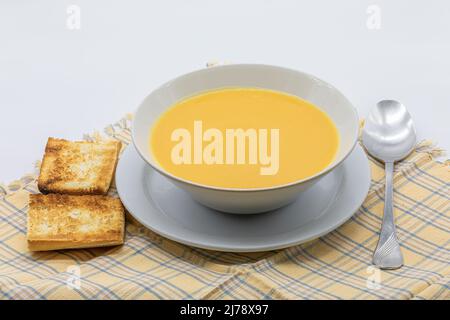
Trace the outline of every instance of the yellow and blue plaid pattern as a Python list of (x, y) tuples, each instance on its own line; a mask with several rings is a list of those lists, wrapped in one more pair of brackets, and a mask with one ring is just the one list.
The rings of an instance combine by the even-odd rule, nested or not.
[[(251, 254), (214, 252), (190, 247), (166, 239), (142, 227), (129, 216), (125, 244), (119, 247), (32, 253), (26, 249), (26, 218), (29, 193), (38, 193), (35, 175), (27, 176), (14, 186), (0, 188), (0, 240), (0, 298), (5, 299), (414, 299), (450, 299), (450, 200), (449, 190), (450, 176), (448, 163), (433, 161), (433, 150), (429, 143), (421, 143), (413, 154), (396, 166), (395, 179), (395, 212), (399, 237), (406, 263), (400, 270), (382, 271), (371, 267), (371, 257), (377, 242), (383, 209), (384, 185), (384, 168), (379, 162), (370, 158), (372, 169), (372, 185), (366, 200), (358, 211), (347, 223), (324, 237), (305, 244), (278, 251)], [(127, 144), (131, 140), (128, 121), (124, 120), (106, 130), (110, 136)], [(114, 186), (110, 193), (116, 194)]]

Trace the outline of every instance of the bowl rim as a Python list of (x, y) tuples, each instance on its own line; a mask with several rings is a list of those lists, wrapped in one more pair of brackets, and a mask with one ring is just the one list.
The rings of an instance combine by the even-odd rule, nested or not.
[[(164, 83), (153, 90), (142, 100), (134, 114), (137, 115), (147, 99), (151, 95), (155, 92), (171, 84), (171, 83), (194, 74), (204, 73), (209, 72), (213, 69), (238, 68), (245, 67), (253, 67), (274, 69), (278, 69), (287, 72), (298, 73), (315, 80), (338, 92), (346, 101), (352, 111), (354, 120), (357, 124), (352, 145), (340, 161), (333, 163), (314, 175), (298, 180), (284, 184), (269, 187), (249, 188), (232, 188), (213, 186), (199, 183), (189, 180), (181, 178), (172, 174), (164, 169), (154, 165), (148, 161), (145, 155), (136, 142), (136, 138), (137, 130), (135, 125), (136, 121), (136, 117), (133, 118), (131, 132), (132, 143), (142, 159), (155, 170), (159, 173), (178, 182), (199, 188), (210, 190), (232, 192), (259, 192), (283, 189), (295, 186), (321, 177), (328, 173), (344, 162), (354, 149), (358, 140), (359, 132), (359, 119), (357, 111), (353, 105), (336, 87), (321, 79), (311, 74), (293, 69), (274, 65), (262, 64), (243, 63), (237, 64), (222, 65), (199, 69), (183, 74)], [(204, 90), (206, 92), (212, 90)]]

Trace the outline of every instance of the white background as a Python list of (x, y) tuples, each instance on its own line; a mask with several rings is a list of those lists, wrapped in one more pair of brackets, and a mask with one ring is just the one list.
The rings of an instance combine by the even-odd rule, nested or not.
[[(294, 68), (314, 74), (339, 88), (357, 108), (362, 118), (378, 100), (386, 98), (398, 99), (407, 106), (415, 119), (420, 139), (429, 138), (450, 151), (449, 126), (450, 112), (450, 2), (443, 0), (392, 0), (386, 1), (346, 0), (338, 1), (226, 0), (166, 0), (162, 1), (60, 0), (1, 0), (0, 6), (0, 181), (8, 182), (32, 171), (34, 161), (40, 159), (48, 136), (75, 139), (81, 138), (83, 133), (99, 130), (135, 109), (141, 100), (153, 89), (162, 83), (183, 73), (203, 67), (209, 60), (274, 64)], [(377, 5), (381, 10), (381, 30), (371, 30), (366, 26), (368, 5)], [(67, 9), (72, 3), (81, 9), (81, 30), (70, 30), (67, 26)]]

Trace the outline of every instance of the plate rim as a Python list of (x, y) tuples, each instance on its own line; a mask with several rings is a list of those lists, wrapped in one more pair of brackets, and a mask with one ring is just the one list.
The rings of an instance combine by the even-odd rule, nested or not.
[[(232, 247), (228, 244), (216, 244), (211, 246), (184, 238), (167, 232), (149, 224), (133, 213), (129, 208), (128, 202), (122, 194), (120, 190), (120, 178), (118, 179), (121, 161), (125, 161), (123, 155), (127, 152), (133, 152), (134, 145), (130, 143), (123, 152), (119, 160), (116, 171), (116, 186), (117, 192), (124, 206), (133, 218), (145, 227), (159, 235), (175, 242), (194, 247), (209, 250), (224, 252), (260, 252), (278, 250), (298, 245), (321, 237), (329, 233), (338, 228), (350, 219), (357, 211), (366, 198), (370, 187), (371, 177), (370, 172), (369, 159), (361, 146), (358, 143), (349, 156), (342, 164), (343, 167), (351, 158), (351, 154), (359, 152), (363, 154), (365, 165), (365, 170), (368, 177), (364, 194), (361, 200), (356, 202), (356, 207), (349, 209), (349, 213), (320, 231), (306, 237), (300, 237), (294, 240), (276, 244), (264, 245), (265, 244), (248, 246)], [(149, 210), (158, 210), (165, 219), (173, 221), (181, 228), (186, 229), (172, 218), (165, 215), (155, 202), (149, 206)], [(329, 211), (333, 204), (339, 201), (339, 197), (339, 191), (326, 210)], [(152, 170), (154, 170), (144, 162), (139, 156), (136, 150), (134, 150), (140, 163)], [(329, 215), (323, 214), (319, 219)], [(345, 172), (342, 178), (345, 179)], [(161, 224), (159, 221), (157, 224)]]

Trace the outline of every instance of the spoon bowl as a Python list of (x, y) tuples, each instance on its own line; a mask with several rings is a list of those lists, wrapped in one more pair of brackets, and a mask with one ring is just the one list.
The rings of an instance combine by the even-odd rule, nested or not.
[(376, 105), (366, 119), (362, 137), (363, 143), (368, 152), (375, 157), (385, 162), (392, 162), (400, 160), (404, 158), (413, 150), (416, 143), (416, 134), (411, 116), (404, 105), (397, 101), (393, 100), (383, 100)]

